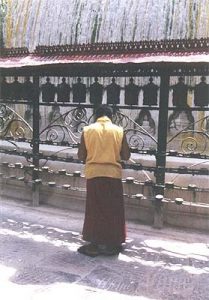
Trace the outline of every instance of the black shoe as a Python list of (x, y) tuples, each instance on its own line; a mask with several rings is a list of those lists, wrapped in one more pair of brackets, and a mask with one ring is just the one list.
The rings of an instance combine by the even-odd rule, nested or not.
[(106, 246), (106, 247), (99, 249), (99, 252), (103, 255), (107, 256), (111, 256), (118, 255), (122, 250), (122, 246), (117, 246), (113, 247), (109, 246)]
[(98, 256), (100, 253), (97, 246), (93, 244), (87, 244), (89, 245), (84, 245), (78, 248), (77, 252), (78, 250), (78, 252), (87, 256), (94, 257)]

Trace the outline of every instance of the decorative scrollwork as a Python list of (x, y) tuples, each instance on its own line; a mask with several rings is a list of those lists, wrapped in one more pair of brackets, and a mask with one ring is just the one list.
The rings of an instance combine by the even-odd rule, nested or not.
[(0, 116), (1, 118), (5, 118), (7, 113), (7, 110), (6, 105), (2, 104), (0, 106)]
[[(40, 138), (48, 141), (55, 142), (65, 141), (71, 143), (78, 143), (84, 126), (88, 125), (95, 121), (95, 116), (94, 112), (88, 119), (87, 116), (87, 112), (85, 108), (79, 106), (66, 112), (55, 119), (40, 133)], [(113, 116), (112, 120), (114, 124), (123, 127), (127, 135), (127, 139), (130, 145), (131, 146), (139, 149), (150, 148), (156, 148), (157, 140), (153, 137), (152, 133), (148, 132), (145, 128), (121, 112), (117, 107), (113, 107)]]
[(136, 132), (128, 136), (128, 133), (126, 133), (128, 137), (127, 141), (128, 141), (129, 146), (132, 147), (139, 149), (137, 150), (142, 150), (144, 148), (145, 142), (141, 135), (137, 134), (139, 133), (135, 131)]
[(201, 126), (200, 124), (201, 128), (202, 131), (207, 133), (208, 135), (209, 133), (209, 116), (207, 116), (201, 120), (200, 119)]
[(77, 128), (78, 133), (81, 134), (83, 131), (84, 126), (88, 125), (85, 123), (87, 122), (81, 121), (82, 122), (78, 123)]
[[(55, 128), (49, 128), (46, 134), (46, 139), (47, 141), (56, 142), (60, 136), (57, 129), (56, 131)], [(60, 139), (63, 140), (63, 138)]]
[(29, 139), (31, 137), (32, 129), (28, 123), (16, 112), (11, 108), (3, 104), (1, 105), (0, 106), (0, 137), (3, 138), (7, 137), (20, 138), (24, 138)]
[[(168, 140), (167, 144), (171, 143), (174, 139), (175, 143), (180, 140), (180, 146), (183, 153), (191, 154), (192, 153), (199, 153), (201, 154), (208, 150), (209, 134), (209, 116), (207, 116), (203, 118), (192, 123), (192, 119), (190, 119), (190, 121), (188, 125)], [(175, 130), (179, 128), (175, 127)]]
[(126, 116), (122, 114), (118, 111), (117, 110), (113, 116), (113, 123), (117, 124), (119, 126), (123, 127), (124, 129), (128, 128), (129, 124), (129, 118)]
[[(172, 129), (176, 130), (180, 132), (180, 130), (184, 131), (186, 127), (188, 129), (193, 129), (194, 127), (194, 118), (191, 111), (186, 109), (175, 109), (173, 113), (169, 116), (168, 123), (168, 129), (170, 133)], [(182, 122), (181, 118), (182, 119), (188, 124), (187, 126), (183, 126)], [(178, 136), (178, 133), (177, 134)]]
[(73, 121), (77, 121), (76, 122), (86, 119), (86, 110), (84, 108), (78, 107), (76, 108), (72, 111), (72, 117)]
[(135, 147), (137, 147), (138, 150), (141, 150), (145, 148), (149, 149), (153, 148), (152, 149), (157, 147), (157, 141), (153, 135), (153, 132), (148, 132), (144, 127), (139, 124), (134, 120), (126, 116), (122, 113), (118, 111), (117, 114), (118, 114), (122, 115), (123, 119), (122, 120), (126, 122), (127, 122), (126, 126), (122, 128), (124, 128), (127, 136), (127, 140), (128, 140), (130, 146)]
[(63, 114), (59, 113), (58, 117), (53, 119), (54, 118), (50, 119), (52, 120), (48, 126), (42, 130), (40, 134), (40, 138), (41, 140), (46, 139), (47, 141), (56, 142), (61, 142), (66, 141), (70, 143), (76, 143), (79, 141), (83, 126), (87, 125), (87, 116), (85, 108), (80, 107), (76, 107), (68, 111)]
[(188, 136), (183, 139), (181, 146), (182, 151), (187, 154), (194, 153), (198, 153), (202, 154), (206, 149), (207, 148), (208, 136), (201, 132), (187, 131)]
[(17, 120), (15, 119), (10, 122), (10, 131), (9, 129), (10, 135), (14, 138), (24, 138), (26, 134), (25, 130), (23, 126), (23, 122), (21, 120)]
[(72, 128), (77, 128), (77, 125), (81, 122), (87, 122), (87, 118), (86, 109), (79, 107), (78, 107), (69, 111), (63, 115), (62, 116), (64, 120), (66, 126), (70, 126)]

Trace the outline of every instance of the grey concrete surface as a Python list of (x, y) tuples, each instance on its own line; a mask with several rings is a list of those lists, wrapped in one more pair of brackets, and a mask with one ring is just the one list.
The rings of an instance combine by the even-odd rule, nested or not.
[(105, 299), (118, 300), (162, 300), (209, 300), (209, 235), (200, 232), (175, 230), (171, 228), (165, 228), (161, 230), (127, 221), (127, 240), (125, 249), (117, 256), (108, 257), (102, 256), (91, 258), (78, 253), (77, 248), (84, 243), (80, 234), (82, 229), (83, 221), (83, 213), (59, 209), (47, 206), (31, 207), (29, 203), (9, 200), (1, 198), (0, 205), (0, 296), (2, 300), (49, 300), (57, 299), (68, 300), (101, 300)]

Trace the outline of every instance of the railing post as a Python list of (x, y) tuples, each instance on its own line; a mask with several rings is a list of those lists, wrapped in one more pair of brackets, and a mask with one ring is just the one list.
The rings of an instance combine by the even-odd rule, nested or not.
[(33, 179), (32, 188), (32, 205), (34, 206), (38, 206), (39, 204), (39, 185), (35, 184), (34, 181), (39, 178), (39, 79), (38, 75), (33, 77), (33, 82), (35, 86), (35, 98), (32, 105), (33, 111), (33, 128), (32, 147), (33, 161), (34, 169), (32, 173), (32, 181)]
[(162, 201), (158, 201), (158, 197), (156, 195), (160, 195), (164, 196), (165, 171), (166, 163), (166, 159), (167, 137), (168, 113), (169, 88), (170, 76), (166, 73), (162, 75), (161, 74), (160, 93), (159, 113), (158, 128), (158, 142), (156, 158), (156, 170), (155, 175), (156, 179), (155, 196), (155, 203), (154, 220), (154, 224), (153, 224), (155, 228), (163, 228), (163, 205)]

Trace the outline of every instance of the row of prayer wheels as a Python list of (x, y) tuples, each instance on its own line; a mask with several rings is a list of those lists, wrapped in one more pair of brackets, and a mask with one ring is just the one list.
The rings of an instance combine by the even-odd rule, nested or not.
[[(55, 102), (55, 96), (57, 93), (57, 102), (70, 102), (70, 96), (71, 90), (73, 95), (72, 102), (75, 103), (86, 103), (87, 85), (81, 82), (81, 78), (77, 78), (77, 82), (70, 87), (70, 85), (66, 83), (66, 78), (62, 77), (62, 82), (56, 86), (51, 82), (49, 77), (46, 78), (46, 83), (42, 84), (38, 90), (30, 79), (30, 77), (26, 77), (24, 83), (18, 82), (18, 77), (14, 77), (14, 81), (9, 84), (5, 77), (1, 83), (1, 90), (0, 98), (6, 100), (23, 100), (32, 101), (41, 94), (42, 102), (48, 103)], [(209, 85), (206, 81), (206, 77), (202, 76), (200, 82), (193, 87), (186, 85), (183, 77), (179, 77), (178, 83), (169, 87), (173, 90), (172, 101), (173, 106), (181, 108), (188, 108), (188, 90), (194, 90), (194, 106), (209, 106)], [(142, 86), (135, 84), (133, 78), (130, 78), (129, 84), (125, 86), (125, 99), (124, 101), (126, 105), (138, 105), (139, 99), (139, 93), (141, 89), (143, 93), (143, 105), (152, 106), (158, 105), (158, 94), (159, 86), (154, 83), (152, 77), (149, 78), (149, 83)], [(94, 83), (90, 85), (89, 89), (90, 97), (90, 103), (97, 105), (101, 104), (103, 100), (104, 89), (107, 93), (107, 104), (119, 105), (121, 101), (120, 98), (121, 86), (115, 82), (115, 78), (112, 78), (112, 82), (105, 87), (99, 82), (97, 76)]]

